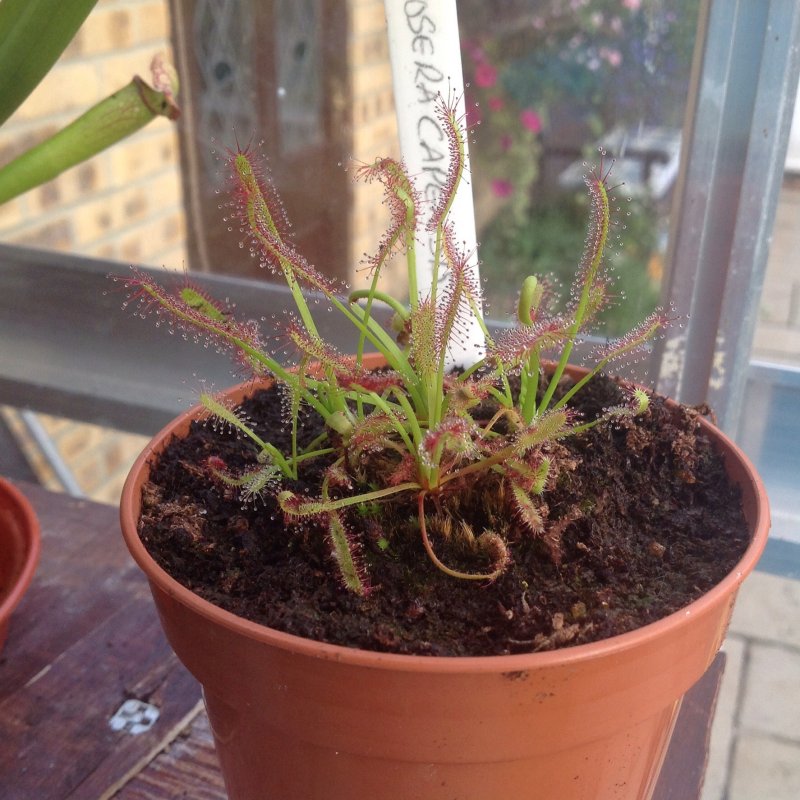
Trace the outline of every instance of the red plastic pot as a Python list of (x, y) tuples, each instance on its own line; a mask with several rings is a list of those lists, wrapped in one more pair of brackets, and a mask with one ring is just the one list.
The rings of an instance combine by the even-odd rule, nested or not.
[(0, 651), (7, 637), (11, 614), (20, 602), (32, 579), (39, 556), (40, 548), (40, 532), (38, 520), (29, 502), (15, 486), (0, 477)]
[[(752, 540), (743, 558), (723, 581), (685, 609), (635, 631), (608, 640), (553, 652), (497, 657), (450, 658), (406, 656), (363, 651), (306, 640), (238, 618), (193, 594), (159, 568), (145, 550), (137, 533), (142, 483), (147, 479), (149, 459), (173, 436), (186, 432), (196, 409), (181, 416), (154, 438), (134, 466), (123, 491), (121, 513), (123, 535), (134, 558), (147, 575), (166, 634), (177, 655), (201, 683), (230, 800), (412, 800), (484, 800), (492, 798), (523, 800), (646, 800), (652, 793), (683, 695), (706, 671), (722, 643), (739, 586), (754, 566), (766, 542), (769, 522), (765, 490), (749, 461), (731, 441), (707, 422), (701, 422), (724, 456), (730, 476), (739, 485)], [(247, 385), (229, 391), (236, 399), (253, 387)]]

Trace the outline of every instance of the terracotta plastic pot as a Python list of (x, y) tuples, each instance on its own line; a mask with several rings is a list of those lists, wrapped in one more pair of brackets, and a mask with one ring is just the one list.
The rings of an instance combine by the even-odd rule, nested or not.
[(7, 638), (10, 617), (31, 582), (39, 556), (40, 548), (40, 532), (38, 520), (30, 504), (18, 489), (4, 479), (0, 478), (0, 651)]
[[(685, 609), (638, 630), (608, 640), (554, 652), (496, 657), (444, 658), (376, 653), (310, 641), (245, 621), (201, 599), (162, 571), (147, 553), (137, 534), (141, 488), (148, 475), (148, 461), (172, 436), (184, 434), (193, 415), (190, 410), (155, 437), (134, 466), (121, 497), (122, 531), (131, 553), (148, 577), (167, 637), (178, 656), (201, 683), (230, 800), (415, 800), (506, 800), (643, 800), (651, 796), (683, 694), (703, 675), (722, 643), (739, 585), (754, 566), (766, 542), (769, 523), (765, 490), (747, 459), (731, 441), (707, 423), (702, 423), (723, 454), (731, 477), (739, 485), (752, 540), (743, 558), (723, 581)], [(240, 398), (243, 389), (237, 386), (230, 394)]]

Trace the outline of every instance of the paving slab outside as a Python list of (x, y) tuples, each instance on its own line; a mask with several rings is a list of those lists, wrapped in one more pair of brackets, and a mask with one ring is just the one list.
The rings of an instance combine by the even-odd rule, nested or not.
[[(798, 476), (793, 475), (788, 482), (796, 481), (791, 497), (773, 497), (781, 507), (774, 516), (770, 544), (756, 571), (741, 588), (724, 648), (727, 660), (711, 736), (710, 754), (702, 800), (797, 800), (800, 796), (800, 579), (800, 545), (787, 540), (795, 538), (783, 519), (787, 499), (792, 501), (791, 511), (797, 508)], [(796, 367), (800, 366), (800, 272), (796, 255), (800, 250), (800, 175), (786, 175), (780, 195), (752, 354), (754, 359)], [(789, 434), (796, 438), (796, 425)]]
[(739, 594), (724, 649), (727, 660), (711, 734), (710, 757), (701, 800), (797, 800), (800, 796), (800, 581), (756, 571), (744, 584)]

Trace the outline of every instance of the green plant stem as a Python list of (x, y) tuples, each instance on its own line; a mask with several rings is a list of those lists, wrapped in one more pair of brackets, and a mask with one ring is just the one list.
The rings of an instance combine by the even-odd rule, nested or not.
[[(369, 325), (371, 318), (370, 314), (373, 301), (377, 299), (383, 302), (395, 311), (398, 315), (407, 316), (407, 310), (394, 298), (382, 292), (378, 291), (376, 287), (380, 265), (375, 269), (370, 289), (366, 290), (358, 290), (351, 292), (348, 301), (354, 305), (359, 299), (366, 299), (367, 303), (364, 309), (364, 319), (365, 325)], [(360, 366), (363, 360), (363, 350), (366, 338), (366, 331), (362, 330), (359, 340), (356, 357), (356, 363)], [(363, 418), (363, 400), (360, 394), (356, 398), (358, 416)]]
[[(444, 374), (444, 366), (448, 341), (442, 341), (442, 351), (440, 355), (439, 364), (436, 371), (434, 381), (428, 384), (427, 403), (428, 415), (431, 427), (435, 427), (441, 420)], [(442, 253), (443, 223), (436, 228), (436, 237), (430, 294), (432, 307), (437, 309), (438, 299), (438, 276)], [(452, 202), (452, 196), (447, 206), (448, 212)], [(445, 213), (443, 219), (447, 218)]]
[[(308, 460), (335, 452), (335, 448), (331, 447), (327, 447), (312, 451), (309, 450), (299, 454), (296, 460), (298, 464)], [(327, 434), (323, 434), (323, 436), (327, 436)]]
[(500, 405), (507, 409), (513, 407), (513, 399), (507, 377), (503, 376), (506, 392), (502, 393), (494, 387), (489, 387), (489, 394), (496, 399)]
[(409, 451), (414, 452), (415, 448), (405, 428), (393, 410), (385, 400), (374, 392), (369, 392), (365, 394), (365, 399), (369, 402), (371, 402), (378, 408), (386, 414), (396, 432), (400, 435)]
[(262, 440), (252, 429), (241, 421), (228, 407), (216, 400), (211, 394), (203, 393), (201, 397), (201, 403), (214, 417), (232, 426), (250, 438), (262, 452), (268, 453), (275, 463), (287, 477), (297, 478), (297, 470), (292, 468), (283, 455), (275, 446)]
[(409, 295), (409, 305), (411, 309), (417, 309), (419, 301), (419, 292), (417, 279), (416, 258), (416, 244), (413, 230), (406, 234), (406, 240), (405, 244), (406, 250), (406, 262), (408, 279)]
[(413, 482), (407, 482), (398, 485), (356, 495), (349, 496), (325, 502), (313, 501), (304, 504), (309, 510), (305, 512), (298, 512), (300, 516), (311, 515), (338, 510), (352, 506), (382, 500), (403, 492), (421, 490), (420, 484)]
[(477, 472), (484, 471), (492, 467), (502, 463), (515, 456), (515, 451), (513, 447), (506, 447), (490, 456), (474, 462), (453, 472), (449, 473), (442, 478), (439, 485), (442, 486), (449, 482)]
[(562, 407), (585, 385), (607, 365), (609, 359), (600, 362), (594, 367), (582, 378), (575, 384), (554, 404), (553, 409), (555, 410)]
[(537, 411), (536, 404), (536, 397), (538, 389), (538, 385), (540, 361), (538, 349), (535, 349), (531, 355), (526, 368), (522, 372), (522, 386), (524, 389), (524, 397), (522, 405), (522, 414), (523, 420), (526, 424), (530, 424)]
[(379, 276), (380, 264), (373, 272), (371, 284), (366, 296), (367, 301), (363, 310), (364, 318), (364, 327), (360, 333), (359, 339), (356, 352), (356, 363), (360, 366), (363, 360), (363, 352), (366, 339), (366, 333), (367, 327), (371, 318), (371, 311), (377, 289), (377, 284)]
[(603, 182), (598, 180), (598, 189), (600, 196), (601, 210), (600, 231), (595, 243), (590, 263), (583, 281), (582, 291), (573, 322), (569, 329), (566, 342), (539, 408), (540, 413), (546, 411), (558, 384), (567, 366), (578, 333), (582, 325), (588, 306), (589, 297), (593, 287), (594, 279), (601, 264), (607, 238), (610, 217), (608, 193)]
[(403, 370), (402, 364), (405, 360), (396, 344), (389, 336), (376, 322), (373, 318), (366, 318), (362, 309), (354, 307), (361, 311), (362, 317), (358, 316), (332, 293), (326, 293), (326, 297), (331, 303), (338, 310), (361, 332), (365, 332), (367, 338), (386, 358), (391, 367), (408, 375), (409, 373)]
[(423, 435), (419, 419), (412, 406), (402, 390), (398, 387), (391, 387), (390, 391), (396, 398), (406, 416), (412, 435), (415, 447), (418, 448), (422, 441)]
[(142, 79), (135, 77), (127, 86), (97, 104), (56, 134), (20, 155), (0, 170), (0, 205), (25, 192), (54, 178), (67, 169), (84, 161), (139, 130), (159, 115), (173, 119), (177, 118), (177, 109), (166, 95), (148, 86)]
[(370, 289), (355, 290), (350, 293), (348, 300), (351, 304), (356, 303), (358, 300), (365, 299), (369, 300), (371, 297), (384, 303), (404, 319), (408, 317), (408, 309), (394, 297), (374, 288), (374, 284)]
[(297, 457), (300, 459), (304, 458), (307, 453), (316, 453), (315, 449), (318, 445), (327, 440), (328, 436), (328, 432), (323, 432), (316, 437), (304, 447), (302, 453)]
[(416, 404), (421, 404), (422, 396), (416, 386), (417, 377), (413, 368), (392, 338), (371, 317), (365, 324), (363, 317), (359, 318), (339, 300), (336, 295), (326, 295), (332, 304), (360, 331), (367, 329), (367, 337), (384, 356), (390, 368), (401, 374), (405, 379), (410, 393)]

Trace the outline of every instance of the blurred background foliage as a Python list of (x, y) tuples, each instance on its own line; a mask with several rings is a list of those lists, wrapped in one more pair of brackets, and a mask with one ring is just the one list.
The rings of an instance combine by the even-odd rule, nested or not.
[[(678, 137), (682, 124), (695, 40), (699, 0), (498, 0), (490, 4), (476, 0), (460, 0), (459, 7), (469, 122), (473, 131), (471, 150), (483, 273), (491, 316), (504, 318), (511, 298), (527, 274), (550, 275), (564, 283), (573, 274), (583, 248), (588, 210), (584, 187), (564, 178), (569, 165), (598, 164), (598, 143), (615, 130), (624, 130), (627, 137), (650, 128)], [(668, 226), (671, 190), (656, 198), (644, 178), (638, 186), (626, 185), (617, 189), (618, 223), (610, 257), (616, 277), (615, 294), (627, 299), (604, 312), (602, 333), (613, 337), (653, 310), (659, 299)], [(608, 153), (607, 162), (625, 153)]]

